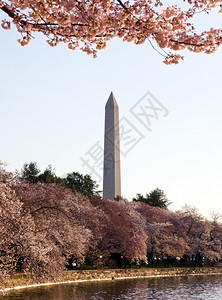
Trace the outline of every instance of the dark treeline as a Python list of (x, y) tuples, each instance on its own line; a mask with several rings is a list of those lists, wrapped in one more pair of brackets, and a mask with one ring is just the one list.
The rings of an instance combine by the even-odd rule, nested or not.
[[(206, 219), (198, 213), (197, 209), (186, 206), (183, 210), (175, 212), (155, 206), (151, 206), (143, 201), (136, 201), (130, 202), (124, 199), (118, 201), (104, 200), (95, 194), (89, 196), (79, 193), (76, 187), (64, 185), (64, 179), (59, 183), (53, 171), (49, 168), (50, 177), (46, 176), (46, 172), (41, 173), (40, 171), (28, 180), (28, 173), (24, 174), (25, 167), (20, 174), (7, 172), (1, 164), (0, 172), (0, 280), (4, 279), (8, 274), (19, 270), (43, 280), (50, 277), (55, 279), (65, 269), (79, 266), (84, 264), (89, 266), (118, 267), (138, 265), (158, 265), (167, 267), (175, 264), (184, 266), (193, 265), (214, 264), (220, 261), (222, 254), (222, 225), (219, 221), (219, 215), (214, 214), (212, 222)], [(150, 194), (142, 198), (150, 200)], [(68, 174), (65, 179), (68, 183)]]
[(21, 172), (21, 179), (26, 182), (35, 184), (39, 182), (44, 183), (54, 183), (59, 185), (63, 187), (71, 189), (73, 192), (77, 192), (90, 197), (100, 196), (101, 192), (98, 189), (98, 184), (92, 180), (91, 176), (87, 174), (83, 175), (78, 172), (69, 173), (64, 177), (58, 177), (55, 172), (55, 171), (50, 164), (42, 173), (35, 161), (30, 163), (25, 163)]

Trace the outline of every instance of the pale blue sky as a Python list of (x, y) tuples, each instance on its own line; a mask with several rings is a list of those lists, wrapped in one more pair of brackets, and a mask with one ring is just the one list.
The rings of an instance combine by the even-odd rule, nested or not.
[[(122, 180), (122, 195), (130, 200), (138, 193), (145, 194), (157, 187), (162, 188), (173, 203), (170, 208), (174, 210), (179, 209), (185, 204), (196, 206), (204, 215), (209, 216), (211, 211), (221, 211), (222, 193), (222, 161), (221, 157), (222, 149), (221, 135), (222, 123), (221, 79), (222, 49), (211, 55), (197, 54), (185, 52), (185, 60), (178, 66), (167, 66), (162, 63), (162, 58), (146, 43), (140, 46), (124, 43), (120, 40), (114, 40), (106, 50), (99, 53), (97, 60), (78, 51), (72, 51), (63, 46), (52, 48), (46, 43), (43, 37), (37, 35), (30, 45), (24, 48), (18, 44), (19, 34), (13, 31), (0, 30), (1, 47), (0, 76), (1, 88), (0, 105), (1, 109), (0, 130), (0, 160), (7, 162), (9, 170), (21, 169), (25, 162), (36, 161), (42, 170), (50, 163), (56, 170), (57, 175), (75, 171), (85, 174), (91, 171), (82, 164), (80, 157), (86, 157), (86, 152), (98, 141), (103, 147), (104, 113), (105, 104), (112, 90), (119, 105), (120, 117), (124, 117), (134, 125), (145, 137), (121, 160)], [(148, 90), (169, 110), (169, 115), (153, 121), (151, 133), (130, 114), (130, 109)], [(95, 173), (92, 177), (97, 180)], [(101, 176), (102, 171), (97, 168)]]

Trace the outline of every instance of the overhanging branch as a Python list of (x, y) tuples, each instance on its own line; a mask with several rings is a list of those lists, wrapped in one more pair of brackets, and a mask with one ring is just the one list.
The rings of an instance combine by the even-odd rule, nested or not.
[(5, 12), (7, 14), (9, 15), (7, 16), (11, 16), (9, 17), (14, 18), (15, 17), (15, 13), (11, 10), (5, 6), (1, 7), (1, 10)]

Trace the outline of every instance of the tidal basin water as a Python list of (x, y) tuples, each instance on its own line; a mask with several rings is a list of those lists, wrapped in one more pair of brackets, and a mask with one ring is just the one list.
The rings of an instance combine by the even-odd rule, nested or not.
[(104, 281), (89, 282), (69, 284), (49, 286), (40, 287), (16, 290), (8, 292), (5, 296), (0, 296), (0, 300), (14, 300), (18, 299), (27, 300), (70, 300), (74, 299), (83, 300), (129, 300), (127, 299), (134, 300), (157, 299), (164, 300), (172, 299), (189, 300), (193, 299), (210, 300), (218, 300), (222, 299), (222, 275), (212, 275), (210, 276), (197, 276), (175, 277), (143, 279), (135, 279)]

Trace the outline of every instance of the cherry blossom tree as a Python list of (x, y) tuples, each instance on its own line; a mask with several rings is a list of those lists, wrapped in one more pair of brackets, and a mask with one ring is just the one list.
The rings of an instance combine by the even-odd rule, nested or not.
[(139, 201), (140, 202), (134, 202), (135, 208), (146, 220), (146, 224), (145, 226), (147, 233), (148, 237), (147, 242), (147, 253), (149, 261), (153, 261), (154, 257), (158, 257), (160, 258), (166, 255), (174, 257), (182, 257), (184, 254), (187, 246), (184, 237), (177, 232), (177, 228), (179, 224), (178, 218), (174, 216), (172, 212), (156, 207), (149, 206), (149, 205)]
[(0, 163), (0, 282), (9, 274), (17, 269), (19, 264), (24, 273), (33, 274), (38, 280), (55, 279), (61, 275), (68, 262), (75, 262), (76, 264), (89, 263), (93, 265), (116, 265), (120, 267), (124, 264), (147, 262), (155, 257), (167, 256), (194, 257), (197, 264), (201, 264), (204, 258), (207, 263), (217, 262), (222, 256), (222, 225), (219, 220), (219, 215), (214, 213), (213, 222), (202, 217), (195, 208), (187, 206), (181, 211), (174, 213), (168, 210), (150, 206), (142, 202), (129, 202), (123, 198), (118, 201), (104, 200), (99, 197), (90, 198), (85, 195), (73, 192), (55, 183), (34, 183), (22, 181), (18, 173), (8, 173)]
[[(128, 251), (136, 253), (135, 254), (136, 260), (138, 263), (142, 261), (143, 262), (148, 263), (147, 258), (147, 248), (148, 232), (146, 229), (146, 220), (136, 209), (137, 205), (135, 203), (127, 201), (126, 199), (122, 199), (122, 200), (118, 202), (118, 206), (122, 207), (130, 220), (131, 224), (131, 235), (130, 244), (128, 248)], [(135, 262), (135, 257), (134, 260)]]
[(109, 255), (118, 254), (126, 259), (130, 263), (134, 262), (137, 263), (143, 262), (147, 262), (146, 253), (147, 255), (147, 248), (146, 243), (147, 235), (144, 229), (141, 225), (141, 218), (137, 212), (133, 208), (132, 203), (130, 203), (126, 200), (121, 200), (118, 202), (109, 200), (105, 200), (103, 204), (103, 209), (106, 215), (108, 215), (109, 219), (107, 230), (107, 234), (103, 240), (103, 245), (104, 249), (109, 249)]
[(15, 186), (17, 183), (11, 174), (0, 168), (0, 237), (1, 235), (0, 244), (0, 280), (3, 280), (10, 271), (10, 273), (17, 268), (17, 264), (20, 263), (20, 267), (22, 267), (25, 272), (32, 274), (41, 280), (45, 278), (45, 276), (55, 276), (56, 271), (63, 269), (64, 263), (63, 257), (61, 257), (52, 264), (52, 260), (57, 256), (58, 250), (55, 246), (46, 239), (46, 233), (39, 231), (32, 216), (20, 200), (18, 195), (16, 195)]
[(208, 260), (212, 262), (219, 260), (222, 256), (222, 238), (221, 233), (222, 227), (220, 223), (215, 220), (211, 222), (200, 215), (197, 209), (186, 205), (183, 210), (176, 213), (179, 220), (179, 225), (177, 228), (177, 233), (185, 238), (188, 246), (186, 252), (187, 255), (195, 260), (198, 265), (202, 265), (203, 259)]
[(146, 233), (139, 223), (139, 214), (129, 206), (133, 204), (125, 200), (116, 201), (104, 200), (99, 197), (97, 197), (83, 201), (82, 196), (79, 195), (81, 204), (78, 204), (78, 212), (76, 210), (72, 213), (76, 213), (76, 217), (80, 219), (82, 223), (82, 225), (91, 230), (93, 237), (90, 243), (90, 249), (88, 254), (86, 260), (96, 265), (112, 265), (116, 264), (120, 266), (123, 263), (128, 263), (146, 261), (147, 248), (146, 243)]
[[(154, 48), (153, 41), (159, 48), (163, 49), (164, 63), (169, 64), (177, 64), (183, 56), (175, 52), (185, 49), (197, 53), (201, 52), (212, 53), (222, 44), (222, 32), (220, 28), (207, 28), (203, 31), (198, 32), (197, 24), (195, 26), (195, 18), (199, 13), (203, 13), (207, 19), (215, 12), (222, 13), (221, 4), (221, 0), (184, 0), (183, 3), (173, 5), (173, 4), (168, 5), (167, 1), (153, 0), (134, 0), (130, 1), (114, 0), (67, 0), (63, 1), (57, 0), (0, 0), (0, 9), (5, 13), (6, 17), (2, 19), (2, 27), (7, 30), (11, 28), (12, 22), (22, 37), (17, 41), (23, 46), (27, 46), (33, 37), (33, 33), (39, 32), (46, 36), (49, 45), (55, 46), (62, 42), (67, 44), (70, 49), (74, 50), (78, 48), (83, 51), (96, 57), (97, 51), (106, 48), (110, 40), (115, 37), (123, 38), (123, 41), (132, 42), (138, 45), (148, 41)], [(168, 52), (164, 50), (166, 48)]]
[(15, 257), (16, 255), (16, 250), (13, 246), (20, 232), (20, 225), (18, 220), (21, 220), (22, 208), (22, 204), (19, 200), (15, 198), (15, 195), (12, 189), (5, 182), (4, 184), (1, 180), (0, 185), (0, 237), (1, 235), (0, 244), (0, 281), (4, 279), (7, 274), (10, 270), (15, 268), (17, 262)]
[(85, 227), (78, 217), (77, 219), (72, 212), (74, 210), (78, 211), (77, 205), (75, 203), (76, 196), (70, 191), (55, 184), (46, 184), (42, 183), (32, 184), (25, 184), (23, 183), (16, 187), (16, 193), (24, 204), (24, 207), (28, 209), (30, 214), (33, 218), (38, 231), (36, 232), (41, 232), (45, 234), (45, 239), (49, 245), (53, 245), (58, 250), (56, 261), (63, 259), (63, 265), (71, 256), (75, 261), (77, 263), (83, 263), (85, 259), (85, 255), (88, 249), (90, 242), (91, 234), (90, 230)]

